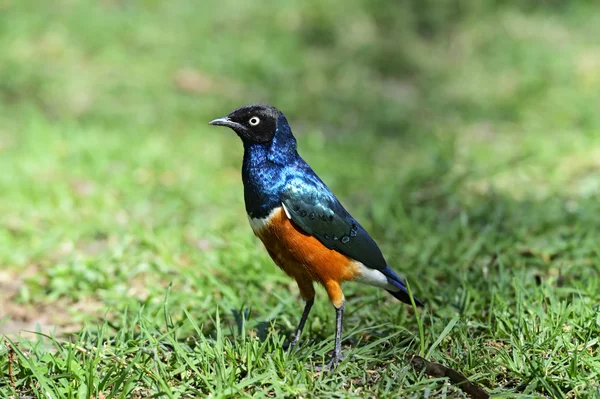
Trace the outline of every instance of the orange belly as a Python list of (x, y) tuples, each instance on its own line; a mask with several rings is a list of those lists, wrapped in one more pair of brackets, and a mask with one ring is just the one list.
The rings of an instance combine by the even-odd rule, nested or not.
[(276, 264), (289, 275), (297, 280), (303, 299), (310, 299), (315, 295), (312, 286), (312, 281), (316, 281), (325, 287), (332, 303), (337, 307), (341, 306), (343, 299), (340, 283), (354, 279), (359, 273), (359, 266), (350, 258), (334, 250), (328, 249), (317, 239), (299, 230), (287, 216), (283, 208), (279, 208), (270, 215), (268, 220), (261, 226), (253, 226), (253, 230), (263, 243)]

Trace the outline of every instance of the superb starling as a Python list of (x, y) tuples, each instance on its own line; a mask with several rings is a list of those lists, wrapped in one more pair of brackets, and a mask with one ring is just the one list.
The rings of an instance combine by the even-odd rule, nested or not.
[[(329, 367), (334, 367), (342, 359), (341, 342), (344, 302), (341, 282), (353, 281), (382, 288), (404, 303), (411, 303), (405, 284), (402, 280), (388, 265), (376, 243), (362, 226), (353, 218), (329, 189), (297, 152), (296, 140), (284, 115), (274, 107), (266, 105), (247, 105), (234, 110), (225, 117), (212, 120), (211, 125), (230, 127), (242, 140), (244, 147), (242, 174), (246, 210), (254, 234), (260, 238), (272, 259), (283, 271), (296, 280), (301, 296), (307, 302), (290, 346), (292, 348), (297, 344), (314, 301), (315, 292), (313, 283), (317, 282), (324, 286), (336, 312), (335, 348)], [(423, 306), (419, 299), (413, 298), (417, 305)]]

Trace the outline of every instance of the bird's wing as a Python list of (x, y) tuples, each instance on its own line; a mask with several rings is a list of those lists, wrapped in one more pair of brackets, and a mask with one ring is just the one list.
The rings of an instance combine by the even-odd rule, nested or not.
[(287, 216), (304, 232), (316, 238), (329, 249), (333, 249), (349, 257), (362, 263), (367, 267), (379, 270), (385, 270), (388, 266), (379, 248), (375, 242), (365, 230), (343, 207), (337, 199), (321, 181), (296, 178), (288, 181), (283, 191), (282, 202)]

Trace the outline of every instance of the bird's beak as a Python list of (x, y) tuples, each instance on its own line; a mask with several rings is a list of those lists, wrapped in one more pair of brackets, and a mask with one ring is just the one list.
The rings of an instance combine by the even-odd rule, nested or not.
[(226, 126), (232, 128), (236, 127), (238, 124), (234, 122), (227, 117), (222, 117), (213, 120), (209, 122), (210, 125), (219, 126)]

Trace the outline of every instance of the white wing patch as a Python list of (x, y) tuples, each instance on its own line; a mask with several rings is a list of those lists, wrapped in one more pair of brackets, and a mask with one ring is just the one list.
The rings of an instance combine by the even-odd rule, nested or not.
[(287, 218), (291, 220), (292, 218), (289, 211), (288, 210), (284, 203), (282, 203), (283, 210), (284, 210), (287, 217)]
[(375, 269), (370, 268), (361, 263), (362, 262), (355, 261), (359, 269), (358, 275), (354, 279), (354, 281), (364, 284), (377, 287), (386, 289), (392, 291), (397, 292), (400, 290), (390, 283), (388, 281), (386, 276), (381, 272)]

